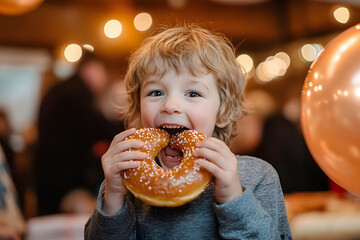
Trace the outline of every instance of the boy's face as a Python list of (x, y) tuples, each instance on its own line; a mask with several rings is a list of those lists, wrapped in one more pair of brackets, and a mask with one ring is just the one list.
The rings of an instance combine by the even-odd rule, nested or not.
[[(162, 77), (151, 75), (146, 81), (141, 91), (140, 104), (141, 102), (141, 121), (143, 127), (164, 128), (171, 133), (185, 129), (194, 129), (208, 136), (212, 136), (216, 123), (217, 115), (220, 105), (220, 99), (215, 79), (212, 74), (200, 75), (195, 77), (187, 71), (177, 75), (175, 71), (170, 70)], [(164, 168), (171, 168), (181, 163), (181, 158), (176, 156), (175, 152), (170, 150), (167, 152), (173, 156), (164, 156), (160, 160)]]

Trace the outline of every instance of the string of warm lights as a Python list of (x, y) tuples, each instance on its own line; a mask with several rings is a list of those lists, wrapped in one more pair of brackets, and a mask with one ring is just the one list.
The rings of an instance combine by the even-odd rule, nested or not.
[[(249, 54), (242, 54), (237, 57), (237, 59), (246, 77), (251, 79), (254, 75), (259, 82), (269, 82), (277, 78), (285, 75), (291, 63), (290, 56), (284, 52), (278, 52), (273, 56), (269, 56), (255, 67), (253, 59)], [(306, 62), (313, 62), (324, 48), (321, 44), (315, 43), (305, 43), (299, 49), (299, 57)], [(72, 42), (65, 48), (64, 53), (65, 59), (70, 63), (76, 62), (82, 57), (82, 48), (92, 51), (94, 51), (94, 47), (88, 44), (81, 46)], [(133, 22), (135, 29), (141, 32), (146, 31), (152, 26), (153, 21), (152, 17), (149, 13), (143, 12), (135, 15)], [(115, 19), (111, 19), (106, 22), (104, 26), (104, 32), (105, 36), (111, 39), (113, 38), (117, 38), (122, 34), (123, 27), (120, 21)], [(340, 6), (333, 10), (334, 19), (340, 23), (344, 24), (348, 22), (350, 18), (350, 12), (348, 8)]]
[[(86, 44), (81, 47), (80, 45), (75, 43), (71, 43), (65, 47), (64, 54), (65, 59), (71, 63), (77, 62), (82, 56), (82, 47), (90, 51), (95, 51), (94, 47), (89, 44)], [(105, 36), (111, 39), (117, 38), (121, 35), (123, 28), (122, 24), (119, 20), (115, 19), (111, 19), (106, 22), (104, 26), (104, 32)], [(152, 25), (152, 17), (149, 13), (143, 12), (138, 14), (134, 18), (133, 23), (136, 30), (143, 32), (149, 29)]]
[[(267, 57), (265, 61), (261, 62), (255, 67), (254, 62), (251, 56), (247, 54), (243, 54), (239, 55), (237, 59), (241, 66), (244, 73), (247, 78), (251, 78), (255, 75), (257, 80), (261, 82), (269, 82), (277, 78), (285, 75), (290, 65), (291, 61), (290, 56), (284, 52), (280, 52), (272, 56)], [(317, 58), (324, 48), (321, 44), (317, 43), (306, 43), (299, 47), (298, 55), (302, 61), (307, 62), (313, 62)], [(348, 22), (350, 18), (350, 12), (348, 8), (344, 7), (336, 7), (333, 12), (334, 19), (339, 23), (344, 24)]]

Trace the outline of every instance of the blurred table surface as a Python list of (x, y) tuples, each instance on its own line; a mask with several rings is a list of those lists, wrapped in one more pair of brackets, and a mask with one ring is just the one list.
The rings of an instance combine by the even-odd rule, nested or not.
[[(360, 240), (360, 198), (350, 194), (343, 196), (339, 196), (331, 192), (300, 192), (302, 193), (285, 194), (285, 201), (292, 232), (295, 240)], [(27, 226), (26, 240), (50, 240), (77, 240), (83, 239), (84, 226), (89, 216), (90, 215), (66, 214), (57, 214), (29, 219)]]
[(295, 240), (360, 240), (360, 197), (348, 193), (341, 196), (331, 192), (302, 192), (300, 193), (286, 194), (285, 199), (288, 215), (292, 232)]
[(45, 216), (35, 217), (28, 220), (26, 233), (25, 236), (25, 240), (84, 240), (84, 228), (89, 216), (84, 214), (55, 214)]

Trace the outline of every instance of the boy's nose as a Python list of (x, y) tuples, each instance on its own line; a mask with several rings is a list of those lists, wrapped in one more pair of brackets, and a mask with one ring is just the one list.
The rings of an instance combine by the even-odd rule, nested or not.
[(179, 100), (175, 98), (168, 98), (170, 99), (166, 99), (161, 109), (161, 113), (170, 114), (179, 113), (177, 114), (182, 113), (181, 104)]

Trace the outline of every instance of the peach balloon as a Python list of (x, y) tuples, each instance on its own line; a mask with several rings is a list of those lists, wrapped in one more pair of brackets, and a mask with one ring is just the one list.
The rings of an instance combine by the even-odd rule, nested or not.
[(17, 15), (24, 14), (35, 9), (37, 7), (44, 1), (42, 0), (1, 0), (0, 3), (0, 14), (9, 15)]
[(334, 181), (345, 189), (357, 195), (360, 195), (360, 24), (359, 24), (348, 29), (340, 34), (331, 41), (311, 66), (306, 77), (301, 94), (301, 124), (303, 133), (307, 144), (315, 160), (322, 170)]

